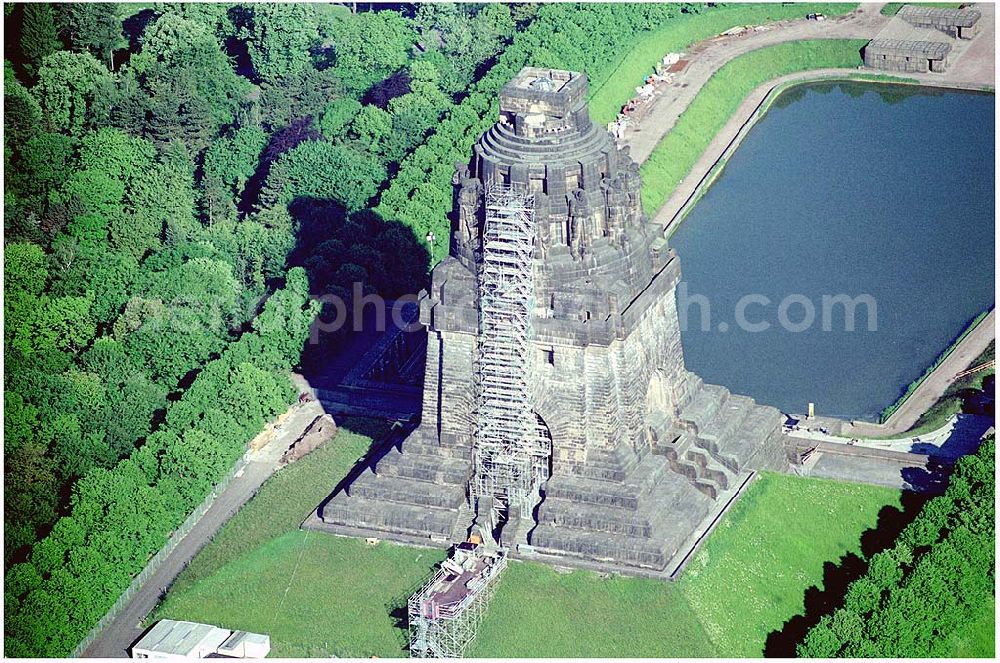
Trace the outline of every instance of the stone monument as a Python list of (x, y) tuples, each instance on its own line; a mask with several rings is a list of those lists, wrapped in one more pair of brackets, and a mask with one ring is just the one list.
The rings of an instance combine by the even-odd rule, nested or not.
[(527, 397), (532, 427), (546, 451), (527, 508), (506, 512), (501, 523), (491, 521), (515, 555), (524, 554), (624, 572), (662, 573), (674, 567), (696, 531), (704, 529), (755, 469), (785, 469), (780, 412), (704, 382), (685, 368), (674, 290), (680, 278), (680, 261), (657, 226), (649, 223), (641, 211), (639, 167), (588, 114), (586, 78), (580, 73), (526, 67), (500, 91), (500, 119), (476, 142), (470, 164), (458, 163), (454, 180), (457, 191), (450, 256), (433, 269), (431, 290), (421, 299), (420, 316), (428, 335), (422, 414), (419, 427), (365, 470), (348, 480), (318, 508), (311, 526), (346, 534), (428, 544), (464, 540), (475, 519), (486, 523), (481, 496), (475, 489), (477, 431), (482, 431), (483, 377), (480, 298), (490, 190), (520, 191), (531, 204), (533, 230), (527, 267), (531, 285)]

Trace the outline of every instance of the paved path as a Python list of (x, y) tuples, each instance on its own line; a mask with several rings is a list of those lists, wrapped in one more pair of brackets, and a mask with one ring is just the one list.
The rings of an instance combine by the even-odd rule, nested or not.
[(214, 536), (219, 529), (256, 493), (259, 488), (277, 469), (280, 456), (316, 417), (323, 414), (322, 405), (314, 401), (293, 408), (292, 415), (278, 427), (274, 436), (268, 444), (252, 456), (241, 476), (234, 478), (196, 525), (182, 540), (122, 611), (83, 653), (83, 657), (104, 658), (120, 658), (129, 656), (128, 649), (143, 632), (141, 622), (155, 607), (165, 591), (193, 558)]
[(895, 440), (860, 440), (850, 445), (846, 439), (814, 431), (796, 431), (788, 435), (798, 452), (813, 449), (812, 455), (803, 463), (792, 468), (799, 475), (865, 483), (921, 492), (940, 493), (946, 486), (950, 467), (960, 456), (977, 451), (984, 435), (993, 430), (993, 418), (973, 415), (956, 415), (938, 430), (913, 438), (908, 437)]
[(937, 458), (953, 459), (975, 450), (984, 433), (992, 426), (992, 420), (988, 417), (976, 415), (961, 414), (950, 417), (939, 429), (916, 436), (903, 436), (891, 439), (857, 437), (853, 442), (845, 437), (823, 433), (815, 429), (800, 429), (787, 434), (790, 439), (809, 443), (824, 442), (834, 444), (907, 453), (921, 454)]

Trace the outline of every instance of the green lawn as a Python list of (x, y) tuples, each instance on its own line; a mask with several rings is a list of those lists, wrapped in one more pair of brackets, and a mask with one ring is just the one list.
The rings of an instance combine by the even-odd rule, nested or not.
[(680, 588), (709, 635), (719, 656), (730, 657), (760, 656), (768, 633), (781, 628), (785, 621), (803, 612), (804, 590), (822, 584), (824, 562), (837, 563), (845, 553), (860, 551), (860, 534), (877, 524), (879, 511), (885, 506), (898, 507), (900, 492), (886, 488), (785, 475), (769, 474), (763, 476), (734, 507), (689, 565), (679, 582)]
[(399, 627), (405, 620), (405, 611), (393, 614), (399, 600), (404, 598), (431, 572), (433, 565), (444, 557), (441, 551), (403, 547), (384, 543), (372, 548), (363, 541), (306, 531), (290, 531), (223, 566), (220, 570), (183, 591), (172, 591), (155, 618), (183, 619), (270, 634), (273, 657), (370, 657), (398, 657), (406, 655), (406, 632)]
[(404, 547), (383, 543), (373, 548), (361, 541), (299, 530), (298, 525), (367, 451), (373, 437), (384, 434), (385, 426), (375, 420), (347, 419), (333, 440), (299, 461), (278, 471), (192, 562), (172, 586), (164, 603), (152, 614), (152, 620), (167, 618), (184, 619), (271, 634), (273, 656), (292, 657), (405, 655), (405, 633), (397, 627), (391, 604), (423, 580), (443, 557), (442, 551)]
[[(857, 548), (861, 533), (875, 524), (879, 508), (899, 502), (897, 491), (779, 475), (765, 475), (755, 483), (692, 561), (679, 583), (597, 575), (590, 572), (560, 573), (545, 565), (515, 562), (511, 564), (470, 656), (699, 656), (759, 654), (767, 634), (801, 610), (804, 591), (820, 580), (823, 564)], [(332, 442), (275, 475), (184, 571), (152, 618), (188, 619), (270, 634), (275, 656), (397, 656), (405, 654), (406, 635), (400, 611), (404, 598), (431, 573), (443, 552), (381, 543), (373, 548), (361, 541), (297, 529), (299, 523), (365, 452), (369, 438), (343, 429)]]
[(697, 617), (676, 583), (614, 576), (603, 578), (592, 572), (577, 571), (570, 574), (560, 574), (549, 567), (534, 563), (512, 563), (503, 579), (476, 641), (468, 654), (478, 657), (709, 657), (716, 653)]
[(857, 7), (857, 3), (805, 3), (799, 4), (759, 3), (755, 4), (731, 4), (698, 14), (687, 16), (682, 20), (669, 21), (659, 28), (642, 36), (626, 54), (602, 86), (591, 90), (589, 104), (591, 116), (602, 125), (613, 120), (626, 100), (635, 95), (634, 88), (642, 83), (645, 77), (654, 72), (654, 67), (668, 52), (682, 52), (697, 42), (716, 35), (737, 25), (757, 25), (792, 18), (802, 18), (813, 11), (831, 16), (848, 13)]
[(338, 423), (339, 428), (335, 439), (301, 460), (282, 469), (269, 479), (259, 492), (234, 518), (230, 520), (182, 573), (174, 583), (174, 589), (180, 591), (219, 570), (222, 566), (281, 534), (297, 530), (300, 523), (317, 504), (330, 493), (335, 485), (367, 451), (373, 438), (385, 434), (385, 426), (381, 421), (361, 418), (345, 418)]
[(641, 168), (643, 207), (647, 215), (653, 216), (668, 199), (681, 181), (688, 176), (695, 163), (750, 92), (763, 83), (793, 72), (825, 68), (854, 68), (861, 64), (860, 50), (865, 44), (866, 40), (834, 40), (830, 39), (792, 42), (761, 48), (736, 58), (722, 67), (711, 77), (665, 137), (658, 144)]

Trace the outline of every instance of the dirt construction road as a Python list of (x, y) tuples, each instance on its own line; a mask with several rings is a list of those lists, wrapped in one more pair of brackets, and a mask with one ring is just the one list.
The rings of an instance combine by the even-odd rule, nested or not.
[(717, 38), (700, 42), (689, 54), (691, 63), (676, 76), (666, 91), (654, 100), (652, 107), (638, 124), (638, 130), (630, 133), (624, 142), (630, 145), (632, 157), (638, 162), (644, 161), (713, 74), (735, 57), (763, 47), (791, 41), (810, 39), (871, 39), (888, 23), (889, 18), (880, 14), (881, 4), (863, 3), (851, 14), (820, 22), (803, 19), (788, 20), (770, 24), (768, 30), (731, 38)]

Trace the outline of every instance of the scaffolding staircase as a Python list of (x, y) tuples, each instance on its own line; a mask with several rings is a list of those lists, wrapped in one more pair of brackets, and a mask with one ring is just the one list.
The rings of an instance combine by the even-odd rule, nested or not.
[(479, 275), (479, 340), (476, 364), (476, 439), (474, 449), (474, 472), (470, 488), (472, 498), (490, 505), (492, 526), (496, 526), (516, 513), (529, 519), (541, 485), (548, 477), (551, 444), (532, 407), (532, 334), (531, 317), (534, 305), (533, 257), (535, 232), (532, 195), (522, 186), (493, 184), (485, 192), (485, 220)]

